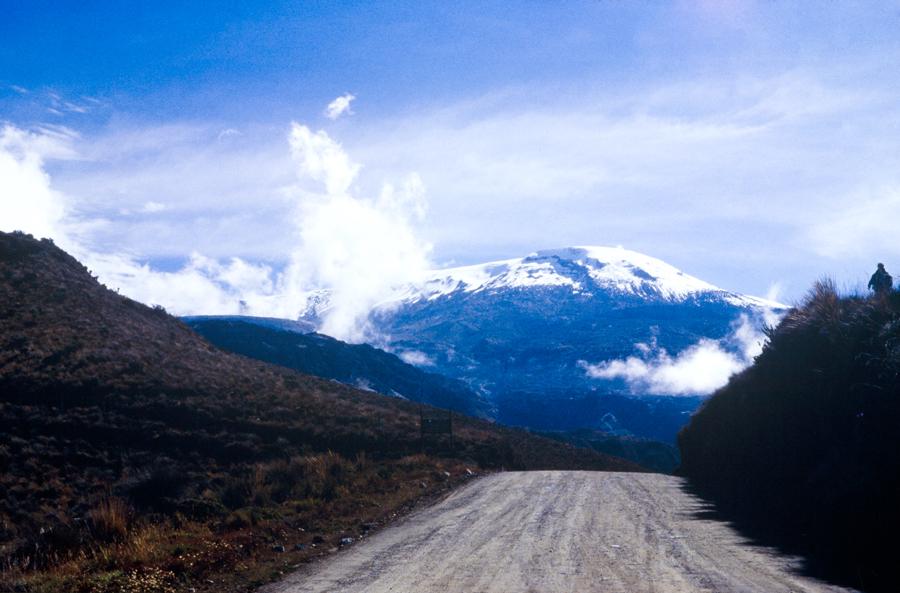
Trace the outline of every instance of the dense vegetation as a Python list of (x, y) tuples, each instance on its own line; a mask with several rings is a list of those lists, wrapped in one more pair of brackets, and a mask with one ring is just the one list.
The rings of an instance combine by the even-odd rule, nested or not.
[(673, 473), (679, 465), (679, 453), (677, 448), (673, 445), (663, 442), (624, 435), (617, 435), (598, 430), (588, 429), (578, 429), (567, 431), (545, 432), (537, 433), (545, 436), (581, 447), (587, 447), (606, 454), (630, 460), (642, 466), (660, 473)]
[(418, 438), (419, 405), (358, 390), (217, 350), (166, 311), (143, 306), (101, 286), (80, 263), (51, 244), (17, 233), (0, 236), (0, 588), (39, 591), (167, 591), (178, 590), (241, 591), (318, 554), (336, 550), (342, 540), (358, 538), (424, 497), (435, 496), (477, 471), (505, 468), (636, 469), (626, 461), (468, 418), (456, 422), (455, 449), (438, 439), (422, 444)]
[(791, 311), (777, 328), (769, 331), (769, 342), (753, 367), (734, 378), (699, 410), (678, 438), (682, 455), (681, 472), (717, 503), (719, 509), (755, 527), (754, 535), (807, 555), (815, 571), (870, 591), (897, 591), (896, 565), (897, 539), (900, 528), (900, 297), (897, 293), (867, 298), (838, 296), (832, 284), (824, 282), (817, 285), (803, 305)]
[(232, 319), (193, 317), (184, 320), (190, 327), (214, 345), (225, 350), (320, 377), (329, 378), (364, 389), (388, 395), (393, 395), (478, 417), (489, 417), (489, 405), (484, 399), (466, 386), (462, 381), (423, 371), (402, 361), (399, 357), (366, 344), (348, 344), (327, 336), (315, 333), (304, 333), (260, 325), (240, 318)]

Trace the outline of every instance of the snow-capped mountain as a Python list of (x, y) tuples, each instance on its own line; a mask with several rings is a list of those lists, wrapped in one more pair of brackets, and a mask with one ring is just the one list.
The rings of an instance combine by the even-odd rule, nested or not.
[(729, 292), (689, 275), (658, 259), (619, 247), (582, 246), (538, 251), (526, 257), (433, 271), (420, 283), (408, 286), (398, 294), (395, 300), (411, 303), (421, 300), (434, 300), (456, 293), (471, 293), (512, 289), (529, 289), (539, 287), (565, 287), (574, 294), (582, 293), (590, 296), (594, 291), (633, 296), (649, 300), (663, 300), (678, 302), (693, 298), (717, 298), (739, 307), (785, 308), (782, 304), (755, 297)]
[[(739, 350), (740, 344), (729, 345), (738, 318), (761, 325), (770, 312), (787, 310), (781, 303), (727, 291), (683, 272), (658, 259), (617, 247), (573, 247), (536, 252), (526, 257), (434, 271), (420, 281), (403, 287), (373, 310), (370, 317), (374, 343), (427, 370), (463, 380), (493, 403), (501, 421), (541, 428), (570, 428), (600, 425), (601, 419), (612, 411), (624, 428), (640, 434), (628, 422), (643, 422), (657, 412), (635, 412), (628, 406), (595, 405), (599, 399), (630, 395), (629, 387), (620, 380), (603, 379), (586, 372), (586, 363), (618, 360), (653, 350), (673, 357), (702, 341), (712, 341)], [(644, 435), (669, 438), (686, 419), (684, 403), (675, 404), (665, 432)], [(304, 317), (312, 322), (328, 312), (328, 293), (318, 292)]]

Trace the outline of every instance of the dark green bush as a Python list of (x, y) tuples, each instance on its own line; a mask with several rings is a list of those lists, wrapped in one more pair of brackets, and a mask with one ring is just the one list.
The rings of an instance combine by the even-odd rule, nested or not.
[(895, 590), (893, 570), (897, 546), (891, 544), (900, 528), (900, 373), (900, 293), (868, 298), (840, 297), (831, 282), (817, 283), (803, 305), (791, 311), (777, 328), (769, 330), (769, 342), (754, 365), (709, 399), (679, 436), (682, 458), (681, 472), (727, 512), (732, 512), (794, 550), (806, 554), (814, 566), (856, 586), (875, 591)]

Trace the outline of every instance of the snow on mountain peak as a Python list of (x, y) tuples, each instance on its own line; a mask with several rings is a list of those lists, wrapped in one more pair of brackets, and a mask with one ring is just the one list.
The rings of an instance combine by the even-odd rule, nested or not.
[(540, 250), (525, 257), (432, 271), (421, 283), (408, 287), (398, 298), (403, 301), (433, 300), (452, 293), (539, 287), (570, 287), (573, 292), (590, 292), (595, 288), (616, 293), (678, 301), (705, 294), (715, 294), (735, 305), (769, 308), (785, 308), (782, 304), (729, 292), (689, 275), (658, 259), (619, 247), (577, 246), (558, 249)]
[[(435, 300), (449, 295), (517, 289), (531, 289), (545, 287), (564, 287), (576, 294), (592, 295), (597, 292), (672, 302), (680, 302), (692, 298), (712, 298), (739, 307), (769, 310), (787, 310), (783, 304), (757, 297), (727, 291), (685, 273), (661, 260), (621, 247), (595, 246), (577, 246), (537, 251), (523, 257), (430, 271), (419, 281), (402, 287), (375, 308), (392, 307), (400, 304)], [(312, 298), (305, 316), (320, 315), (329, 308), (329, 291), (318, 291)]]

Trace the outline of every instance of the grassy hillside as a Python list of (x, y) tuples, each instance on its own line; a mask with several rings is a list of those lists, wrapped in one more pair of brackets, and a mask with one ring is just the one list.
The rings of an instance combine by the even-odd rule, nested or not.
[(22, 234), (0, 234), (0, 468), (0, 587), (37, 591), (242, 591), (317, 555), (336, 550), (343, 538), (358, 539), (420, 499), (438, 495), (473, 472), (503, 468), (563, 468), (636, 469), (628, 462), (466, 417), (456, 421), (456, 447), (450, 451), (447, 441), (419, 443), (419, 405), (373, 394), (217, 350), (166, 311), (146, 307), (102, 287), (80, 263), (51, 244)]
[(720, 509), (742, 518), (761, 537), (807, 555), (813, 569), (868, 591), (896, 591), (896, 543), (900, 520), (900, 293), (880, 297), (839, 297), (828, 282), (817, 285), (803, 305), (792, 311), (770, 335), (770, 342), (753, 367), (736, 377), (705, 404), (679, 436), (683, 474), (718, 503)]
[(387, 395), (394, 395), (478, 417), (489, 417), (490, 405), (461, 381), (423, 371), (402, 361), (399, 357), (366, 344), (349, 344), (321, 334), (298, 332), (259, 325), (251, 320), (193, 317), (184, 320), (191, 328), (217, 347), (262, 361), (287, 367), (301, 372), (332, 379)]

